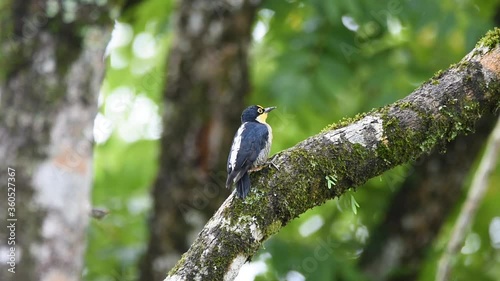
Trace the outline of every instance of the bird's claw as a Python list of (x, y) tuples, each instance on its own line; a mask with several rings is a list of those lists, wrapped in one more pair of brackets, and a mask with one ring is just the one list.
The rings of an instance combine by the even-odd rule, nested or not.
[(277, 170), (279, 170), (279, 165), (275, 163), (275, 159), (276, 157), (274, 156), (265, 164), (267, 167), (271, 167), (269, 168), (273, 167)]
[(248, 171), (251, 172), (256, 172), (261, 170), (266, 167), (273, 167), (277, 170), (279, 170), (279, 166), (272, 160), (270, 160), (263, 165), (255, 167), (250, 168)]
[(277, 170), (279, 170), (279, 166), (275, 163), (274, 164), (274, 160), (273, 162), (272, 160), (268, 162), (268, 166), (271, 167), (271, 166), (275, 168)]

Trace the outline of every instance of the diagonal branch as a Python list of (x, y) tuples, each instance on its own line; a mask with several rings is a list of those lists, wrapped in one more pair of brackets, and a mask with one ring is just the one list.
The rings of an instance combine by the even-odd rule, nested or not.
[[(280, 169), (268, 168), (251, 175), (252, 187), (250, 195), (245, 201), (230, 196), (206, 225), (188, 251), (171, 271), (165, 280), (233, 280), (243, 264), (254, 255), (264, 241), (277, 232), (291, 220), (308, 210), (342, 194), (352, 187), (359, 186), (371, 178), (398, 165), (411, 161), (458, 136), (474, 131), (474, 124), (484, 112), (498, 109), (500, 102), (500, 28), (487, 34), (465, 58), (445, 71), (437, 74), (407, 97), (390, 105), (367, 113), (339, 125), (335, 125), (287, 150), (279, 153), (272, 158)], [(336, 185), (329, 189), (325, 176), (336, 180)]]

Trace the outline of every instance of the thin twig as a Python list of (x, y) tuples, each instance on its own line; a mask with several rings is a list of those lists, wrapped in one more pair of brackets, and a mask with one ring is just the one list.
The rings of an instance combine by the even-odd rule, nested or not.
[(449, 280), (452, 266), (452, 261), (463, 244), (464, 238), (471, 226), (475, 217), (479, 206), (487, 190), (489, 177), (495, 168), (500, 148), (500, 116), (496, 125), (489, 139), (481, 162), (474, 176), (472, 184), (465, 202), (453, 230), (451, 238), (439, 261), (436, 277), (436, 281), (445, 281)]

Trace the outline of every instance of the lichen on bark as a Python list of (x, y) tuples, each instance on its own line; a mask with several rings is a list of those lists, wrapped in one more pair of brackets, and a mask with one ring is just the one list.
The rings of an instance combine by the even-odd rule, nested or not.
[[(500, 48), (497, 43), (475, 49), (459, 63), (438, 74), (402, 100), (343, 122), (341, 126), (332, 125), (317, 135), (309, 138), (291, 148), (279, 153), (271, 159), (278, 169), (271, 166), (251, 175), (252, 187), (250, 195), (245, 202), (232, 195), (228, 198), (197, 238), (191, 248), (164, 280), (222, 279), (235, 257), (243, 254), (250, 258), (265, 240), (294, 218), (311, 208), (341, 195), (349, 189), (357, 186), (393, 167), (411, 161), (452, 140), (457, 136), (473, 132), (475, 123), (483, 113), (498, 109), (500, 100), (500, 69), (494, 66), (500, 64)], [(252, 240), (250, 225), (255, 220), (264, 236), (261, 242)], [(216, 234), (223, 237), (218, 237), (216, 251), (206, 249), (206, 238)], [(327, 176), (335, 178), (336, 183), (328, 189)], [(226, 231), (217, 231), (223, 226)], [(497, 38), (488, 34), (488, 38)]]
[[(17, 269), (15, 274), (8, 273), (5, 262), (0, 265), (0, 280), (50, 280), (54, 279), (75, 280), (80, 279), (83, 266), (86, 230), (90, 208), (90, 193), (92, 178), (92, 148), (93, 142), (92, 129), (97, 107), (97, 98), (104, 71), (103, 53), (110, 36), (112, 21), (107, 16), (107, 6), (101, 6), (90, 3), (75, 3), (73, 7), (78, 12), (71, 23), (63, 20), (62, 12), (48, 13), (47, 1), (6, 1), (0, 12), (2, 27), (0, 35), (0, 53), (2, 57), (0, 80), (0, 153), (4, 164), (16, 170), (16, 218), (19, 223), (16, 232)], [(7, 248), (5, 236), (3, 230), (0, 234), (0, 252)], [(1, 200), (0, 205), (0, 216), (6, 217), (7, 201)], [(0, 179), (7, 183), (6, 173), (1, 173)]]

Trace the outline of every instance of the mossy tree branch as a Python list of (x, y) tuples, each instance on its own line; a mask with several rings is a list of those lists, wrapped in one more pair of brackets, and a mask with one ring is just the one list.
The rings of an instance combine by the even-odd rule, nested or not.
[[(231, 191), (219, 189), (199, 201), (199, 195), (204, 194), (204, 188), (211, 185), (216, 172), (224, 169), (229, 148), (222, 145), (230, 143), (236, 129), (239, 125), (244, 96), (249, 92), (248, 52), (252, 36), (252, 26), (260, 1), (187, 0), (178, 2), (175, 19), (174, 38), (168, 57), (167, 70), (168, 75), (163, 95), (163, 103), (169, 108), (162, 117), (163, 131), (161, 139), (161, 154), (159, 158), (159, 168), (152, 192), (154, 200), (150, 222), (150, 236), (147, 250), (141, 261), (139, 281), (161, 280), (167, 271), (172, 268), (177, 260), (191, 245), (193, 238), (192, 232), (195, 236), (210, 217), (218, 208)], [(199, 220), (189, 219), (198, 216)]]
[(393, 194), (388, 207), (380, 224), (370, 231), (370, 239), (364, 248), (359, 260), (360, 269), (373, 281), (380, 280), (390, 281), (407, 280), (417, 280), (429, 249), (438, 235), (441, 228), (460, 199), (464, 194), (464, 186), (467, 181), (470, 169), (481, 155), (482, 149), (492, 131), (497, 119), (494, 114), (484, 114), (476, 124), (474, 134), (459, 136), (445, 146), (445, 155), (441, 148), (436, 149), (429, 155), (424, 155), (418, 158), (407, 173), (406, 179), (401, 183), (401, 187)]
[[(272, 160), (280, 169), (270, 167), (253, 174), (250, 196), (244, 201), (231, 195), (206, 225), (188, 251), (171, 271), (165, 280), (233, 280), (243, 264), (254, 255), (264, 241), (277, 232), (291, 220), (308, 210), (344, 193), (349, 189), (360, 185), (372, 178), (398, 165), (411, 161), (435, 148), (443, 145), (457, 136), (473, 132), (475, 123), (485, 112), (497, 110), (500, 103), (500, 28), (489, 32), (465, 58), (445, 71), (437, 74), (405, 98), (392, 104), (330, 127), (290, 148), (275, 155)], [(326, 178), (335, 179), (336, 184), (329, 189)]]

